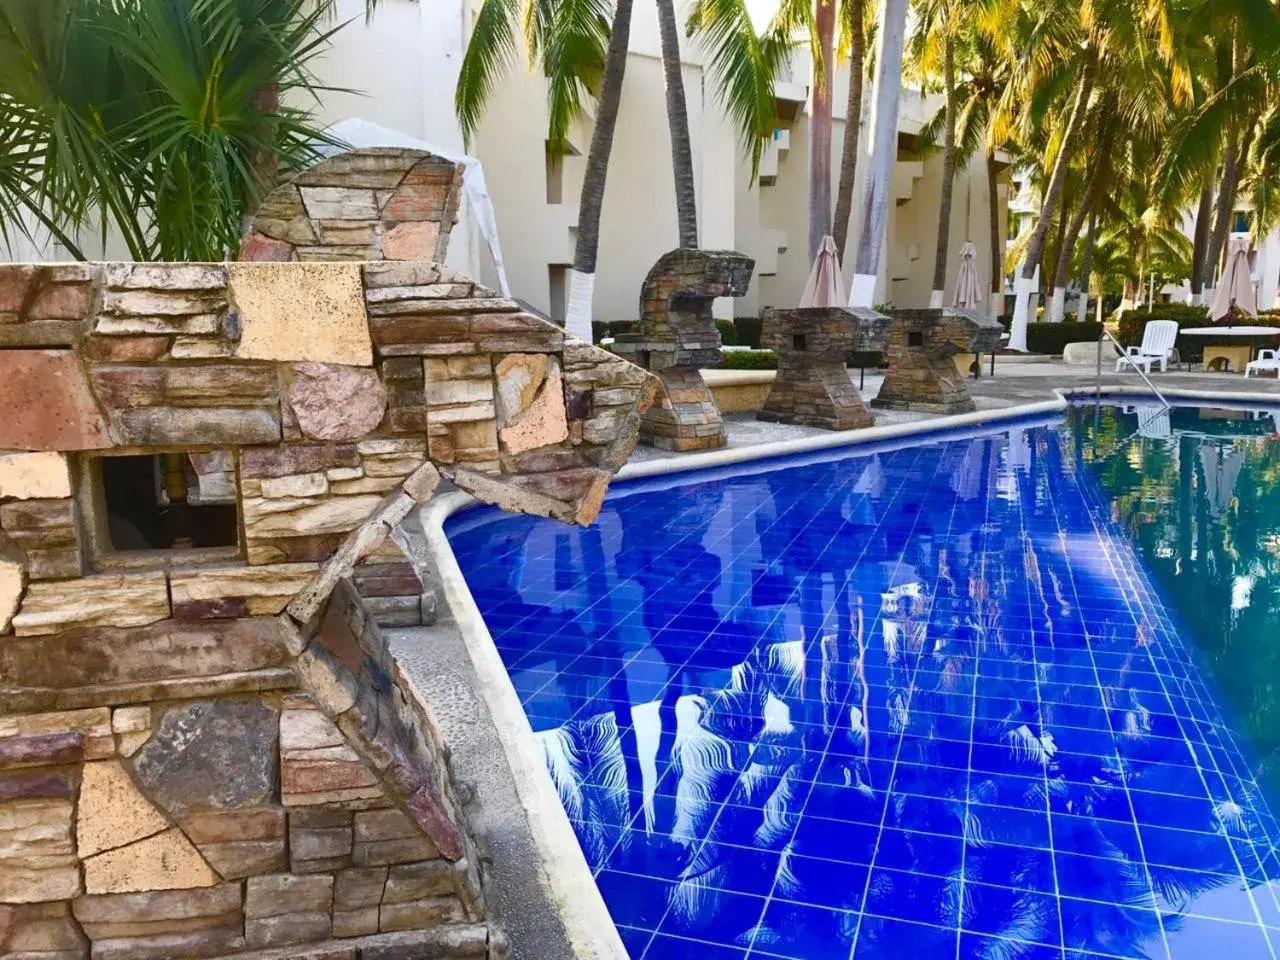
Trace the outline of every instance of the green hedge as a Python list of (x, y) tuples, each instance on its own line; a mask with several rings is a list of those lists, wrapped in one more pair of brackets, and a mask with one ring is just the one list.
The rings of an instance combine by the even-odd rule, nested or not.
[[(1035, 322), (1029, 323), (1027, 329), (1027, 348), (1029, 353), (1044, 355), (1062, 355), (1067, 344), (1081, 342), (1095, 342), (1100, 338), (1102, 325), (1092, 321), (1078, 322), (1070, 319), (1059, 323)], [(1007, 330), (1011, 328), (1012, 318), (1008, 315), (999, 317), (999, 321)]]
[(732, 322), (736, 332), (736, 345), (747, 346), (759, 350), (762, 325), (760, 317), (738, 317)]
[(736, 370), (772, 370), (777, 369), (778, 363), (776, 354), (772, 351), (727, 351), (723, 353), (724, 359), (723, 369)]
[[(1174, 303), (1155, 304), (1150, 311), (1142, 308), (1127, 311), (1120, 317), (1118, 338), (1125, 347), (1141, 344), (1147, 322), (1154, 320), (1175, 320), (1182, 330), (1210, 327), (1216, 325), (1209, 318), (1207, 308)], [(1233, 312), (1233, 316), (1221, 321), (1221, 325), (1236, 324), (1242, 325), (1275, 327), (1280, 336), (1280, 311), (1268, 311), (1253, 317)], [(1206, 339), (1198, 336), (1188, 337), (1179, 336), (1176, 342), (1179, 357), (1183, 362), (1194, 363), (1202, 362)]]

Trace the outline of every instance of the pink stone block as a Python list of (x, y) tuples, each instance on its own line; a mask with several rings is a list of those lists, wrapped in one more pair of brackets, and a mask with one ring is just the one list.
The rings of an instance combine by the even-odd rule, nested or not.
[(0, 420), (0, 449), (59, 451), (102, 449), (113, 445), (106, 422), (90, 390), (86, 377), (73, 352), (64, 350), (15, 349), (0, 351), (0, 409), (6, 412)]

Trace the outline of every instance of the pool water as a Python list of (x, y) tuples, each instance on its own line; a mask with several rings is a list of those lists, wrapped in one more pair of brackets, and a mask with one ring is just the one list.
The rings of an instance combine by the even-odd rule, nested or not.
[(632, 958), (649, 960), (776, 958), (1266, 958), (1280, 950), (1280, 896), (1270, 759), (1280, 741), (1276, 699), (1280, 552), (1280, 450), (1272, 417), (1241, 411), (1088, 409), (1057, 419), (936, 442), (742, 466), (718, 473), (616, 485), (596, 525), (586, 531), (485, 509), (459, 514), (446, 529), (525, 709), (584, 853)]

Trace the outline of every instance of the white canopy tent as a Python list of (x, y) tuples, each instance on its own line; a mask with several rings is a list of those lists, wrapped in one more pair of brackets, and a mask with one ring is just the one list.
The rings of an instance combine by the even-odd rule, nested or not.
[[(465, 214), (471, 217), (488, 247), (495, 268), (499, 290), (505, 298), (511, 296), (502, 255), (493, 205), (488, 192), (482, 165), (477, 158), (445, 149), (408, 135), (360, 118), (347, 118), (328, 127), (326, 132), (353, 148), (370, 147), (395, 147), (425, 151), (464, 165), (463, 182)], [(319, 148), (321, 154), (332, 155), (341, 152), (341, 148), (325, 144)]]

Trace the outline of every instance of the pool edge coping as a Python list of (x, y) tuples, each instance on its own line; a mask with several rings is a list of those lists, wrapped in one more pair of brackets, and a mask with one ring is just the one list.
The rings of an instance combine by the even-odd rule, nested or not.
[[(460, 490), (438, 495), (419, 509), (427, 550), (439, 576), (441, 588), (481, 687), (474, 694), (483, 700), (499, 735), (530, 830), (530, 838), (542, 859), (537, 866), (547, 885), (547, 893), (563, 924), (571, 955), (584, 960), (629, 960), (629, 955), (596, 883), (550, 775), (540, 757), (533, 730), (443, 528), (448, 518), (482, 503)], [(1100, 388), (1053, 388), (1053, 399), (898, 424), (684, 455), (624, 465), (614, 480), (638, 479), (683, 473), (822, 450), (849, 447), (921, 435), (948, 433), (959, 428), (1017, 420), (1064, 410), (1078, 399), (1127, 397), (1140, 402), (1159, 401), (1151, 392), (1122, 385), (1105, 385)], [(1233, 391), (1171, 388), (1162, 392), (1172, 400), (1218, 401), (1280, 407), (1280, 396)]]

